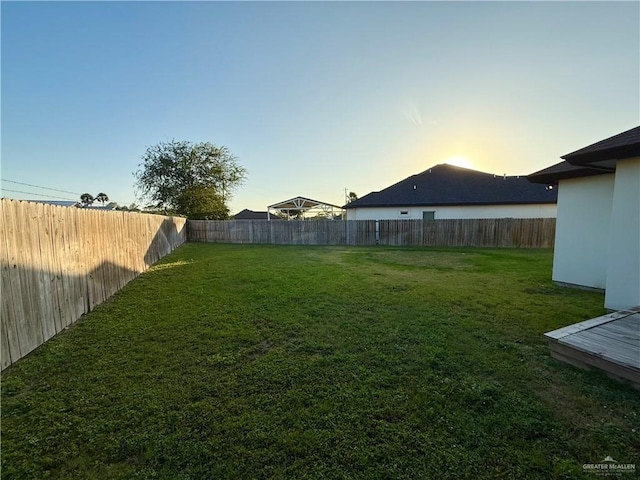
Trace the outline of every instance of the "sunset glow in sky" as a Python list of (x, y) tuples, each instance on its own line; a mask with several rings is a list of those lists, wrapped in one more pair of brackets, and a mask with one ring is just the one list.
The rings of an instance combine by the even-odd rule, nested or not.
[(475, 169), (474, 165), (471, 159), (465, 156), (456, 155), (451, 157), (447, 159), (444, 163), (451, 165), (465, 168), (470, 169)]
[[(48, 194), (74, 199), (72, 193), (103, 191), (123, 205), (134, 201), (133, 175), (147, 146), (169, 140), (207, 141), (228, 147), (249, 171), (248, 182), (236, 193), (231, 210), (263, 210), (269, 205), (298, 195), (343, 205), (345, 188), (362, 196), (445, 161), (495, 174), (525, 175), (558, 162), (560, 156), (640, 124), (640, 4), (636, 2), (22, 2), (2, 2), (2, 178), (72, 192)], [(2, 195), (15, 198), (43, 198), (45, 191), (2, 182)], [(32, 192), (23, 195), (6, 189)]]

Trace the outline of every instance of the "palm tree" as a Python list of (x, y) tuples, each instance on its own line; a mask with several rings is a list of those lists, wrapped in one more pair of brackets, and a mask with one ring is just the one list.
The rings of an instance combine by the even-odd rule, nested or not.
[(94, 201), (95, 200), (93, 196), (91, 194), (87, 193), (84, 193), (80, 196), (82, 205), (86, 207), (87, 206), (91, 205)]
[(109, 198), (107, 194), (102, 192), (98, 194), (97, 194), (95, 198), (95, 200), (101, 202), (104, 207), (105, 202), (109, 201)]

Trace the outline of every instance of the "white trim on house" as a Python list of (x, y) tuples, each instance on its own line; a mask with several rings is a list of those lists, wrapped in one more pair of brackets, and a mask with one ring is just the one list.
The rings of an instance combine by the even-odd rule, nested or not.
[(377, 220), (410, 219), (422, 220), (424, 212), (434, 212), (434, 219), (469, 219), (492, 218), (556, 218), (557, 204), (548, 204), (510, 205), (444, 206), (380, 207), (359, 207), (347, 209), (347, 220)]

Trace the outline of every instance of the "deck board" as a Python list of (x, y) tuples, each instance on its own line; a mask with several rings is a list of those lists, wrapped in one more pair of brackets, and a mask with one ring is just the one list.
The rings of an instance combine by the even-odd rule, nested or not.
[(595, 332), (586, 331), (575, 335), (569, 339), (562, 343), (566, 345), (580, 348), (585, 351), (603, 358), (633, 367), (640, 368), (640, 359), (637, 348), (633, 348), (630, 344), (614, 339), (600, 335)]
[(616, 329), (614, 325), (608, 324), (600, 328), (588, 330), (575, 335), (579, 338), (586, 334), (596, 335), (613, 341), (625, 343), (636, 349), (636, 351), (640, 351), (640, 334), (636, 331), (629, 329)]
[(545, 334), (549, 342), (549, 346), (553, 357), (564, 362), (583, 368), (599, 368), (612, 377), (630, 381), (635, 387), (640, 389), (640, 306), (633, 309), (616, 312), (565, 327)]
[(640, 336), (640, 322), (632, 321), (625, 324), (622, 320), (618, 322), (612, 322), (606, 325), (606, 331), (610, 331), (622, 335), (627, 335), (636, 338)]

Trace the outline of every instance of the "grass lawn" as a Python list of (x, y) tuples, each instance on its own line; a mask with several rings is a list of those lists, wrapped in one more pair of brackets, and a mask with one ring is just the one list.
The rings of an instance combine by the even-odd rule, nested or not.
[(2, 374), (2, 478), (299, 479), (303, 478), (404, 479), (542, 479), (597, 478), (581, 471), (584, 463), (598, 463), (608, 454), (621, 463), (635, 463), (640, 471), (640, 393), (597, 372), (585, 372), (550, 359), (542, 333), (605, 313), (601, 294), (553, 286), (551, 275), (552, 251), (532, 250), (318, 247), (186, 244), (82, 320)]

